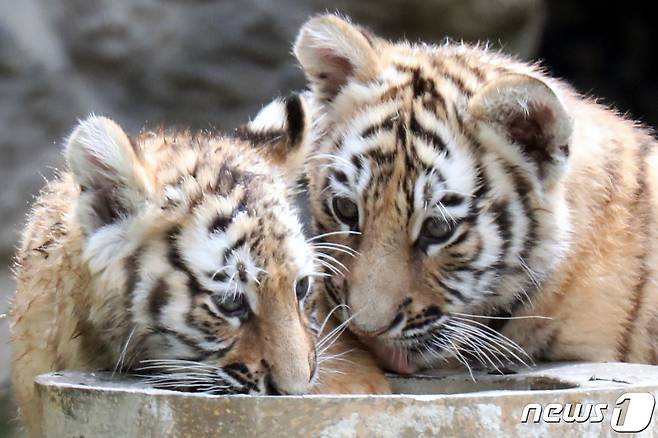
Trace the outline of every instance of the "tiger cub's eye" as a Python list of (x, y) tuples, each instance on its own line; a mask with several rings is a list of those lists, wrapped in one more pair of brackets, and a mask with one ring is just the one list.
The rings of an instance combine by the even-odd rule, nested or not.
[(343, 197), (334, 197), (332, 203), (333, 210), (338, 220), (352, 228), (356, 228), (358, 226), (359, 218), (359, 210), (357, 204), (349, 198)]
[(212, 299), (215, 305), (220, 312), (229, 317), (233, 317), (244, 318), (248, 313), (249, 309), (243, 294), (232, 294), (229, 296), (213, 296)]
[(428, 244), (436, 244), (445, 242), (450, 238), (455, 230), (455, 226), (447, 221), (436, 217), (432, 217), (425, 220), (420, 231), (419, 240), (422, 239)]
[(310, 290), (311, 283), (308, 276), (298, 279), (295, 286), (295, 290), (297, 298), (300, 301), (307, 296)]

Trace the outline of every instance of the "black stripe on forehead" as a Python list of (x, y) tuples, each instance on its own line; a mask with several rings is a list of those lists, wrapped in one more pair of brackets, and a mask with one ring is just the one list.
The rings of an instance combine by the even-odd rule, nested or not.
[(424, 75), (421, 67), (417, 66), (408, 66), (396, 63), (395, 67), (400, 71), (411, 73), (412, 77), (410, 81), (404, 84), (398, 85), (387, 91), (384, 95), (394, 97), (400, 94), (402, 90), (411, 87), (412, 91), (412, 97), (421, 101), (424, 108), (431, 112), (435, 112), (440, 111), (447, 115), (447, 106), (445, 97), (441, 95), (436, 86), (434, 79), (428, 75)]
[(462, 68), (471, 74), (475, 76), (480, 83), (485, 82), (486, 78), (485, 72), (476, 64), (470, 63), (467, 58), (464, 54), (455, 53), (451, 57), (452, 60), (459, 64), (461, 68)]
[[(363, 169), (363, 164), (362, 160), (369, 159), (379, 165), (385, 165), (390, 164), (397, 158), (397, 151), (393, 150), (389, 152), (383, 152), (379, 146), (375, 145), (364, 152), (352, 153), (348, 160), (354, 168), (355, 176), (356, 180)], [(396, 116), (391, 116), (381, 123), (366, 128), (360, 136), (365, 139), (380, 131), (395, 129), (395, 121), (390, 117), (398, 117)], [(333, 173), (337, 180), (343, 183), (343, 179), (339, 174), (344, 172), (336, 169)], [(344, 150), (342, 140), (336, 143), (336, 150)]]
[[(371, 176), (369, 180), (365, 186), (364, 191), (375, 185), (379, 184), (382, 181), (388, 180), (392, 172), (392, 167), (397, 155), (397, 151), (389, 152), (382, 152), (379, 148), (374, 148), (362, 153), (357, 153), (351, 156), (349, 160), (352, 164), (357, 163), (353, 168), (354, 174), (352, 180), (359, 181), (364, 170), (364, 161), (368, 160), (374, 163), (378, 170), (375, 174)], [(338, 183), (348, 188), (350, 187), (350, 179), (344, 171), (340, 169), (335, 169), (329, 172), (325, 181), (323, 189), (325, 189), (330, 185), (332, 178)]]
[(233, 253), (236, 250), (243, 246), (246, 242), (246, 236), (243, 235), (234, 242), (231, 246), (226, 248), (224, 252), (223, 259), (225, 264), (227, 263), (229, 258)]
[(167, 257), (168, 261), (172, 268), (182, 272), (187, 276), (187, 287), (192, 295), (204, 294), (211, 295), (211, 292), (203, 288), (194, 274), (185, 263), (180, 253), (178, 246), (178, 242), (181, 231), (179, 227), (175, 227), (167, 234), (167, 246), (168, 244)]
[(442, 111), (445, 114), (447, 114), (446, 100), (438, 91), (435, 83), (432, 79), (423, 77), (419, 68), (418, 70), (414, 71), (412, 84), (414, 97), (422, 99), (422, 104), (424, 108), (431, 112), (438, 110)]
[(446, 100), (442, 95), (436, 92), (428, 98), (426, 97), (422, 99), (422, 105), (426, 110), (435, 114), (438, 112), (442, 112), (444, 114), (448, 115)]
[(435, 149), (440, 152), (444, 152), (447, 156), (451, 155), (444, 141), (435, 133), (430, 131), (421, 125), (413, 112), (410, 117), (409, 128), (412, 134), (417, 137), (429, 144)]
[(395, 121), (398, 117), (397, 112), (388, 116), (382, 121), (378, 123), (372, 125), (365, 129), (361, 132), (360, 136), (365, 139), (380, 131), (391, 131), (395, 125)]
[(208, 229), (210, 233), (219, 232), (225, 232), (233, 220), (239, 213), (247, 211), (247, 204), (248, 200), (249, 192), (245, 192), (242, 196), (238, 201), (232, 212), (228, 215), (224, 214), (218, 214), (214, 220), (209, 223)]
[(434, 84), (427, 80), (422, 77), (419, 68), (415, 68), (413, 71), (413, 77), (412, 81), (413, 95), (415, 97), (419, 97), (433, 89), (434, 89)]
[(469, 98), (474, 94), (474, 90), (467, 86), (463, 79), (457, 74), (450, 72), (446, 67), (443, 60), (434, 57), (431, 61), (432, 66), (436, 69), (438, 77), (442, 78), (452, 83), (454, 87), (466, 97)]
[(397, 151), (388, 152), (384, 152), (378, 149), (374, 149), (367, 151), (365, 155), (370, 159), (380, 166), (392, 164), (395, 160), (397, 156)]

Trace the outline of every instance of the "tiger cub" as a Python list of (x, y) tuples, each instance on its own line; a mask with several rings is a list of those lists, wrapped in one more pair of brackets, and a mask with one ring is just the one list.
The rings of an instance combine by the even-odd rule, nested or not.
[[(68, 369), (104, 369), (147, 374), (146, 381), (160, 387), (218, 394), (298, 394), (310, 392), (388, 392), (388, 384), (373, 359), (357, 351), (344, 351), (352, 345), (350, 339), (331, 345), (341, 331), (325, 328), (327, 306), (312, 293), (314, 280), (320, 274), (314, 243), (305, 239), (284, 176), (294, 182), (306, 133), (304, 103), (297, 97), (272, 102), (251, 122), (237, 132), (241, 139), (216, 137), (211, 134), (167, 131), (145, 132), (132, 139), (111, 119), (92, 116), (78, 124), (64, 147), (69, 170), (47, 185), (35, 202), (16, 259), (17, 290), (11, 311), (12, 378), (21, 414), (31, 434), (38, 435), (39, 410), (34, 397), (34, 376), (48, 371)], [(342, 361), (330, 363), (338, 355)]]
[(658, 363), (658, 157), (655, 140), (648, 130), (572, 90), (566, 83), (547, 76), (541, 69), (480, 47), (461, 44), (431, 45), (387, 42), (336, 16), (326, 15), (310, 19), (300, 31), (293, 50), (310, 82), (315, 123), (312, 150), (308, 162), (311, 206), (317, 233), (351, 232), (326, 236), (325, 241), (348, 246), (361, 255), (355, 258), (333, 253), (348, 273), (323, 279), (323, 287), (331, 302), (347, 304), (340, 313), (352, 331), (373, 348), (384, 368), (403, 373), (457, 361), (466, 366), (479, 362), (491, 369), (534, 360), (574, 360)]

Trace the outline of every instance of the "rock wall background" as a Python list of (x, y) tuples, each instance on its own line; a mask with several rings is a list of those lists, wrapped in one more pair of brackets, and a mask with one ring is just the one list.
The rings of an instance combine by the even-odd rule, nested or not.
[(299, 27), (310, 14), (325, 10), (338, 10), (388, 36), (437, 41), (447, 35), (472, 39), (492, 37), (504, 43), (512, 52), (530, 55), (536, 50), (542, 20), (540, 0), (382, 0), (378, 1), (320, 0), (305, 1), (295, 0), (268, 1), (260, 0), (221, 1), (183, 0), (0, 0), (0, 146), (2, 185), (0, 200), (0, 253), (10, 254), (15, 243), (17, 226), (23, 219), (27, 200), (53, 172), (47, 166), (60, 166), (61, 139), (69, 132), (77, 119), (92, 112), (112, 116), (129, 131), (135, 131), (144, 125), (171, 124), (232, 129), (274, 96), (303, 86), (303, 78), (290, 53), (291, 43)]
[[(233, 129), (272, 97), (303, 86), (303, 77), (289, 50), (296, 31), (309, 15), (327, 10), (338, 11), (388, 37), (437, 42), (448, 36), (469, 41), (486, 40), (524, 58), (544, 57), (553, 72), (574, 82), (581, 91), (599, 95), (652, 125), (658, 124), (657, 88), (653, 68), (656, 37), (648, 12), (628, 5), (597, 7), (596, 14), (583, 2), (528, 0), (278, 0), (237, 0), (231, 1), (183, 0), (0, 0), (0, 268), (0, 315), (6, 308), (6, 298), (14, 292), (6, 269), (32, 196), (61, 164), (61, 143), (77, 119), (93, 112), (113, 117), (130, 132), (160, 124)], [(1, 424), (10, 411), (2, 388), (8, 374), (7, 323), (0, 319), (0, 438), (8, 434)]]

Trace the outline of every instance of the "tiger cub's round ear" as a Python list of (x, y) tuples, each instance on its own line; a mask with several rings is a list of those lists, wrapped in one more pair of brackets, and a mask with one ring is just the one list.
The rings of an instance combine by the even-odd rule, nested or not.
[(107, 224), (114, 222), (134, 212), (149, 195), (151, 186), (150, 179), (141, 159), (141, 150), (131, 142), (120, 126), (110, 119), (93, 115), (79, 123), (67, 140), (65, 150), (65, 156), (70, 170), (81, 191), (76, 213), (83, 226), (88, 232)]
[(539, 79), (524, 74), (507, 74), (488, 84), (470, 100), (469, 109), (471, 115), (488, 127), (494, 129), (489, 131), (489, 135), (501, 135), (505, 141), (520, 149), (521, 153), (537, 167), (541, 181), (549, 181), (560, 174), (569, 154), (569, 143), (573, 128), (573, 122), (566, 108), (556, 93), (545, 83)]
[(310, 125), (310, 117), (306, 99), (300, 94), (292, 94), (285, 98), (277, 98), (261, 109), (255, 117), (248, 123), (238, 128), (235, 132), (235, 136), (250, 143), (263, 156), (272, 164), (279, 169), (282, 176), (288, 182), (294, 184), (302, 174), (309, 144), (308, 137)]
[(299, 32), (295, 42), (293, 51), (299, 61), (319, 100), (326, 100), (335, 97), (343, 86), (353, 77), (359, 80), (365, 81), (376, 77), (378, 62), (378, 54), (374, 46), (375, 38), (363, 29), (335, 15), (327, 14), (312, 18), (304, 24)]

